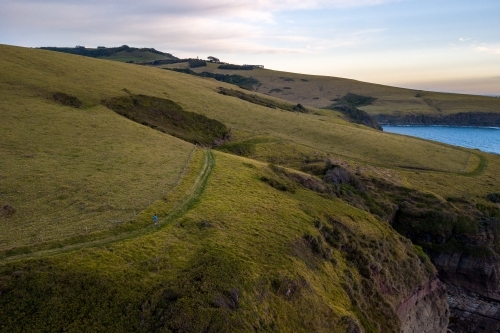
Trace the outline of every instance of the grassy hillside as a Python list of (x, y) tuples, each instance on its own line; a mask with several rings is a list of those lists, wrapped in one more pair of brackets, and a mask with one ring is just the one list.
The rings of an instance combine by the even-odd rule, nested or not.
[[(405, 200), (409, 211), (422, 218), (459, 214), (470, 208), (471, 221), (453, 220), (441, 229), (448, 233), (473, 224), (472, 215), (482, 213), (476, 204), (493, 209), (485, 195), (499, 191), (500, 157), (479, 152), (382, 132), (344, 121), (339, 111), (308, 108), (307, 113), (274, 109), (220, 93), (220, 87), (241, 91), (233, 85), (181, 73), (40, 50), (1, 46), (0, 66), (0, 161), (0, 331), (37, 331), (232, 332), (236, 331), (331, 332), (399, 332), (400, 320), (396, 314), (398, 304), (431, 279), (436, 273), (423, 251), (395, 232), (383, 215)], [(151, 128), (159, 123), (140, 124), (145, 118), (130, 120), (106, 107), (112, 101), (125, 104), (132, 111), (149, 117), (165, 114), (167, 109), (194, 113), (223, 124), (230, 131), (215, 152), (208, 145), (199, 147)], [(288, 102), (256, 93), (283, 106)], [(153, 227), (152, 215), (159, 214), (159, 227)], [(431, 214), (423, 209), (429, 203), (437, 207)], [(179, 127), (180, 136), (190, 132)]]
[[(232, 70), (218, 69), (218, 64), (208, 63), (207, 67), (192, 69), (196, 72), (205, 72), (250, 76), (261, 82), (253, 87), (256, 91), (305, 105), (319, 108), (328, 107), (349, 93), (373, 97), (377, 99), (373, 103), (359, 108), (371, 114), (397, 114), (399, 113), (441, 115), (472, 111), (500, 113), (500, 99), (498, 98), (470, 95), (440, 93), (398, 88), (335, 77), (308, 75), (263, 69), (245, 70)], [(181, 68), (189, 65), (181, 63), (180, 64), (164, 65), (163, 68)]]

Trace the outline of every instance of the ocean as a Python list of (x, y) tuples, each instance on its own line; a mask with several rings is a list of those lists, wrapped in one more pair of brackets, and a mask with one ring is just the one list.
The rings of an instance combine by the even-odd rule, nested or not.
[(401, 134), (416, 137), (422, 138), (468, 148), (472, 148), (491, 153), (500, 154), (500, 128), (494, 127), (465, 127), (443, 126), (395, 126), (383, 125), (383, 129), (385, 132)]

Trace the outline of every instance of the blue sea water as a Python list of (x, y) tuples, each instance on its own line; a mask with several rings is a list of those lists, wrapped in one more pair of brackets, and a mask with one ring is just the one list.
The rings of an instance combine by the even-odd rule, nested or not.
[(500, 128), (492, 127), (464, 127), (442, 126), (390, 126), (382, 126), (385, 132), (402, 134), (431, 140), (468, 148), (475, 148), (485, 152), (500, 154)]

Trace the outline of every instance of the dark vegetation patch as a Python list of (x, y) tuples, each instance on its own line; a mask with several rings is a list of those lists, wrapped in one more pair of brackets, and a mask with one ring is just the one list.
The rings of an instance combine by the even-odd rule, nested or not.
[(193, 143), (208, 145), (212, 145), (214, 141), (224, 139), (229, 132), (225, 125), (218, 121), (196, 113), (184, 111), (182, 107), (173, 101), (166, 99), (142, 95), (128, 95), (130, 96), (117, 97), (101, 102), (106, 106), (119, 114), (124, 116), (134, 121)]
[(264, 176), (260, 176), (260, 180), (266, 183), (272, 187), (280, 191), (295, 193), (295, 188), (292, 183), (283, 179), (272, 177)]
[(4, 204), (0, 210), (0, 217), (9, 218), (13, 216), (16, 212), (16, 209), (10, 205), (8, 204)]
[(255, 152), (255, 143), (254, 143), (250, 141), (242, 141), (238, 142), (230, 142), (226, 143), (219, 147), (218, 146), (218, 150), (225, 152), (230, 153), (241, 156), (249, 156)]
[(277, 92), (278, 93), (283, 91), (282, 89), (278, 88), (274, 88), (270, 90), (269, 89), (269, 93)]
[(247, 77), (235, 74), (236, 75), (223, 74), (219, 74), (207, 72), (197, 73), (187, 68), (174, 68), (172, 69), (166, 69), (187, 74), (191, 74), (191, 75), (204, 77), (213, 78), (219, 81), (237, 85), (248, 90), (252, 90), (254, 85), (261, 83), (256, 79), (252, 77)]
[(305, 79), (301, 79), (302, 82), (309, 82), (309, 80)]
[(283, 81), (290, 82), (296, 81), (292, 78), (286, 77), (280, 77)]
[[(382, 130), (382, 128), (374, 118), (364, 111), (363, 111), (351, 106), (340, 105), (332, 108), (335, 110), (341, 111), (347, 118), (351, 122), (364, 125), (378, 130)], [(327, 107), (331, 109), (331, 107)]]
[(172, 60), (178, 59), (171, 54), (162, 52), (154, 49), (155, 48), (138, 48), (130, 47), (126, 45), (123, 45), (119, 47), (99, 47), (95, 49), (91, 48), (86, 48), (82, 46), (77, 46), (73, 48), (59, 47), (41, 47), (41, 49), (59, 52), (79, 55), (96, 58), (113, 56), (120, 52), (133, 52), (135, 51), (152, 53), (164, 56)]
[(347, 93), (346, 95), (339, 99), (332, 99), (336, 102), (324, 109), (336, 110), (341, 111), (346, 117), (349, 121), (371, 127), (378, 130), (382, 130), (382, 128), (374, 118), (364, 111), (358, 109), (358, 107), (369, 105), (374, 102), (376, 98), (368, 96), (364, 96), (351, 93)]
[(189, 62), (189, 59), (158, 59), (160, 60), (156, 60), (148, 62), (142, 62), (141, 65), (151, 65), (155, 66), (173, 64), (178, 63), (182, 63)]
[(195, 59), (190, 59), (188, 60), (190, 68), (194, 68), (207, 66), (207, 64), (205, 60)]
[(287, 86), (286, 87), (282, 87), (284, 88), (282, 89), (289, 90), (292, 88)]
[(72, 107), (77, 108), (81, 107), (83, 104), (77, 97), (69, 95), (65, 93), (59, 92), (57, 92), (52, 95), (52, 99), (63, 105)]
[(487, 195), (487, 199), (492, 202), (495, 203), (500, 203), (500, 193), (498, 192), (496, 193), (491, 193)]
[(377, 100), (378, 99), (370, 96), (367, 96), (359, 95), (352, 93), (348, 93), (336, 102), (343, 104), (349, 105), (355, 107), (360, 107), (372, 104), (373, 102)]
[(234, 70), (252, 70), (256, 67), (255, 66), (251, 65), (243, 65), (227, 64), (223, 64), (218, 66), (219, 69)]
[(219, 93), (228, 96), (236, 97), (246, 101), (254, 104), (271, 108), (276, 109), (281, 109), (287, 111), (306, 113), (308, 112), (306, 108), (300, 104), (293, 106), (292, 104), (282, 103), (253, 94), (249, 94), (241, 91), (219, 87)]

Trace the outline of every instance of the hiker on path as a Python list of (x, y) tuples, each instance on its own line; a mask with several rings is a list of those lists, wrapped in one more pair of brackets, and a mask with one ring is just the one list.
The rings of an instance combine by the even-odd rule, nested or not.
[(158, 226), (158, 218), (156, 214), (153, 216), (154, 225), (157, 226)]

